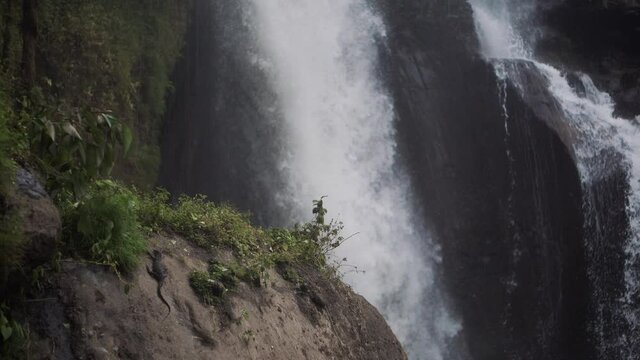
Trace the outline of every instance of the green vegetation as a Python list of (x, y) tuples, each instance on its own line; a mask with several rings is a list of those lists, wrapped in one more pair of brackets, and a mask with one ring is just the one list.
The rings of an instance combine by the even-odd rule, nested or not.
[(80, 202), (68, 205), (64, 212), (64, 237), (68, 252), (78, 255), (86, 259), (111, 266), (116, 270), (127, 273), (133, 270), (137, 264), (139, 257), (146, 249), (146, 241), (142, 234), (136, 214), (137, 198), (132, 192), (112, 181), (104, 180), (95, 183), (89, 190), (87, 194)]
[(205, 196), (199, 195), (193, 197), (181, 196), (175, 206), (169, 205), (169, 195), (165, 190), (160, 190), (150, 195), (141, 194), (140, 215), (141, 221), (150, 227), (156, 229), (161, 228), (175, 232), (193, 241), (200, 246), (210, 248), (224, 244), (232, 246), (237, 255), (244, 257), (257, 245), (255, 241), (256, 237), (260, 235), (260, 230), (251, 226), (247, 215), (241, 213), (226, 205), (217, 205), (207, 201)]
[(209, 272), (197, 271), (193, 271), (190, 275), (189, 280), (191, 286), (202, 302), (208, 305), (215, 305), (220, 304), (224, 296), (228, 290), (222, 283), (214, 279)]
[(55, 109), (41, 108), (36, 111), (34, 116), (27, 116), (24, 125), (29, 135), (28, 147), (31, 152), (31, 159), (47, 176), (47, 185), (54, 193), (67, 190), (71, 192), (78, 198), (84, 193), (93, 180), (109, 175), (116, 161), (116, 155), (118, 151), (125, 155), (128, 151), (132, 141), (132, 134), (128, 127), (111, 115), (103, 113), (96, 114), (89, 111), (78, 111), (72, 116), (68, 116), (72, 112)]
[(132, 150), (132, 156), (117, 169), (118, 176), (141, 186), (148, 186), (153, 184), (159, 163), (159, 139), (162, 116), (165, 110), (165, 96), (171, 87), (169, 78), (175, 62), (180, 53), (186, 28), (186, 16), (189, 2), (172, 0), (149, 0), (139, 1), (117, 0), (112, 1), (84, 0), (42, 0), (38, 12), (41, 30), (38, 47), (48, 69), (45, 75), (53, 85), (53, 91), (59, 100), (75, 108), (90, 108), (113, 112), (134, 130), (137, 141)]
[(9, 308), (4, 304), (0, 304), (0, 357), (3, 359), (20, 359), (25, 358), (25, 350), (28, 339), (28, 332), (20, 324), (9, 317)]
[(203, 302), (210, 304), (218, 304), (226, 293), (234, 289), (239, 280), (254, 286), (260, 286), (268, 280), (267, 270), (276, 266), (282, 270), (284, 278), (298, 285), (302, 282), (300, 277), (290, 265), (303, 264), (335, 272), (334, 268), (327, 264), (327, 254), (346, 240), (340, 233), (343, 227), (341, 223), (333, 221), (325, 222), (326, 209), (323, 205), (323, 198), (313, 202), (313, 221), (288, 229), (282, 228), (262, 229), (251, 225), (246, 214), (241, 213), (226, 205), (218, 205), (208, 201), (204, 196), (187, 197), (182, 195), (174, 205), (169, 204), (169, 195), (166, 191), (160, 190), (152, 194), (140, 194), (139, 219), (148, 231), (168, 231), (179, 234), (205, 249), (214, 250), (221, 248), (229, 248), (233, 253), (237, 262), (223, 264), (219, 262), (210, 263), (208, 271), (194, 271), (190, 277), (190, 283)]
[[(49, 135), (52, 127), (63, 129), (66, 122), (74, 122), (78, 114), (82, 115), (81, 122), (95, 122), (93, 118), (102, 114), (116, 114), (122, 125), (130, 127), (137, 141), (131, 145), (131, 154), (126, 160), (118, 164), (114, 170), (120, 179), (147, 188), (154, 184), (159, 162), (159, 139), (162, 119), (165, 109), (165, 97), (171, 88), (170, 75), (182, 48), (190, 2), (173, 0), (111, 1), (89, 0), (52, 0), (28, 1), (8, 0), (0, 6), (3, 15), (0, 19), (0, 86), (12, 100), (7, 104), (12, 114), (9, 125), (23, 135), (25, 140), (35, 138), (43, 131)], [(31, 164), (30, 146), (13, 152)], [(26, 13), (32, 15), (32, 23), (22, 16)], [(24, 64), (32, 64), (33, 70), (26, 71)], [(35, 124), (35, 133), (28, 133), (33, 127), (24, 124)], [(25, 11), (27, 4), (31, 4), (33, 11)]]
[(166, 94), (171, 90), (170, 75), (183, 45), (190, 1), (168, 0), (113, 1), (87, 0), (7, 0), (0, 4), (0, 291), (11, 295), (0, 308), (0, 358), (22, 358), (28, 333), (17, 322), (11, 319), (9, 306), (18, 304), (25, 293), (36, 292), (46, 284), (50, 271), (55, 271), (55, 265), (44, 264), (29, 269), (19, 213), (6, 200), (13, 191), (16, 163), (34, 170), (46, 181), (45, 186), (60, 209), (63, 219), (62, 244), (56, 256), (73, 256), (112, 267), (115, 271), (125, 273), (133, 270), (147, 245), (137, 215), (139, 210), (137, 193), (117, 183), (107, 180), (112, 172), (122, 181), (148, 189), (155, 183), (159, 160), (159, 139)]

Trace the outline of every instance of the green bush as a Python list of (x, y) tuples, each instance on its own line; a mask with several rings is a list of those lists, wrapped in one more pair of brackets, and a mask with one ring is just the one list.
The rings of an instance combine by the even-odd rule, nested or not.
[(65, 213), (65, 227), (68, 250), (84, 258), (111, 266), (118, 271), (126, 273), (132, 271), (138, 263), (139, 257), (146, 249), (147, 245), (140, 228), (136, 213), (137, 199), (133, 192), (109, 180), (103, 180), (95, 183), (84, 198), (77, 204), (69, 205)]
[(133, 138), (131, 130), (112, 115), (105, 113), (96, 113), (89, 110), (83, 110), (54, 108), (46, 105), (36, 104), (27, 101), (22, 103), (25, 109), (31, 111), (22, 117), (21, 123), (26, 127), (29, 135), (29, 147), (32, 159), (47, 177), (47, 187), (52, 191), (54, 196), (61, 190), (70, 190), (76, 198), (80, 198), (94, 179), (109, 175), (115, 163), (118, 154), (126, 155), (129, 150)]
[(202, 302), (208, 305), (213, 305), (220, 304), (224, 296), (228, 290), (222, 283), (214, 279), (209, 272), (199, 271), (192, 271), (189, 277), (190, 285)]

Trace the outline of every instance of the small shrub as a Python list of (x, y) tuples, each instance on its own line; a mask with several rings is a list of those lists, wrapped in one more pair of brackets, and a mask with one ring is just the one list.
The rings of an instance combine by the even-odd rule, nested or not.
[(303, 283), (303, 280), (295, 269), (289, 266), (285, 266), (287, 267), (282, 268), (280, 272), (283, 279), (297, 286), (298, 286)]
[(311, 241), (317, 245), (321, 254), (325, 257), (332, 251), (341, 245), (341, 244), (349, 238), (344, 238), (341, 234), (344, 227), (342, 222), (332, 220), (328, 223), (325, 222), (325, 216), (328, 211), (323, 205), (323, 199), (326, 197), (322, 197), (318, 200), (314, 200), (312, 212), (315, 216), (313, 220), (307, 223), (295, 227), (295, 232), (297, 236), (303, 239)]
[(208, 305), (213, 305), (220, 304), (224, 295), (227, 293), (228, 289), (220, 282), (212, 278), (211, 274), (209, 272), (197, 271), (192, 271), (189, 277), (190, 285), (202, 302)]
[(216, 261), (212, 261), (209, 267), (208, 271), (211, 279), (218, 281), (223, 284), (226, 288), (230, 290), (236, 288), (239, 282), (239, 277), (237, 273), (236, 273), (238, 269), (231, 266), (227, 266), (221, 263)]
[(55, 193), (61, 190), (71, 191), (78, 200), (94, 180), (110, 174), (119, 153), (126, 155), (133, 140), (132, 132), (127, 126), (108, 113), (97, 113), (90, 110), (66, 109), (60, 106), (55, 107), (46, 105), (46, 101), (32, 101), (24, 100), (21, 105), (24, 109), (21, 122), (29, 134), (29, 148), (33, 159), (47, 178), (48, 188)]
[(146, 242), (142, 234), (136, 213), (137, 199), (132, 192), (111, 181), (105, 180), (96, 182), (85, 197), (76, 205), (72, 205), (68, 215), (65, 220), (65, 228), (68, 232), (68, 248), (72, 251), (87, 259), (112, 266), (118, 271), (127, 273), (134, 269), (140, 256), (146, 250)]

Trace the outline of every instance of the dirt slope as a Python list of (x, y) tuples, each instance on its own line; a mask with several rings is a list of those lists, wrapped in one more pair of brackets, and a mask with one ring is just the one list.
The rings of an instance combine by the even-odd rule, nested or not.
[(163, 251), (169, 274), (162, 291), (171, 306), (171, 312), (167, 317), (167, 308), (156, 295), (156, 282), (141, 265), (129, 280), (132, 288), (125, 294), (125, 283), (104, 267), (64, 260), (62, 270), (56, 277), (51, 296), (31, 301), (30, 324), (32, 335), (30, 351), (33, 359), (328, 359), (407, 359), (403, 350), (381, 315), (363, 298), (338, 281), (328, 280), (312, 269), (299, 268), (299, 272), (306, 284), (305, 291), (301, 291), (272, 270), (267, 287), (257, 288), (242, 283), (230, 297), (227, 306), (208, 306), (201, 303), (189, 285), (188, 277), (191, 270), (205, 270), (211, 255), (178, 237), (158, 236), (152, 240), (152, 247)]

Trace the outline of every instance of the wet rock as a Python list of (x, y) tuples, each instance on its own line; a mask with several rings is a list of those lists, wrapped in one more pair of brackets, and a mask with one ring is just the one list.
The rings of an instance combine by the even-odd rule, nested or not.
[[(570, 152), (572, 133), (562, 124), (562, 110), (548, 92), (548, 84), (530, 61), (511, 61), (503, 63), (510, 76), (506, 84), (497, 78), (494, 67), (480, 56), (471, 9), (465, 1), (432, 2), (433, 6), (423, 15), (413, 7), (418, 1), (388, 1), (389, 46), (391, 55), (384, 66), (394, 98), (400, 151), (406, 160), (415, 184), (416, 196), (420, 196), (435, 240), (441, 245), (442, 262), (439, 266), (453, 308), (462, 321), (460, 336), (451, 340), (449, 359), (504, 360), (516, 357), (535, 359), (589, 359), (593, 351), (585, 339), (588, 297), (582, 246), (582, 211), (580, 178)], [(526, 89), (524, 97), (518, 88)]]
[[(598, 88), (610, 94), (616, 105), (616, 114), (621, 117), (632, 118), (640, 113), (640, 49), (637, 45), (640, 34), (640, 4), (624, 1), (609, 2), (570, 0), (563, 1), (548, 1), (537, 18), (543, 30), (537, 44), (536, 54), (546, 62), (560, 68), (586, 73), (591, 77)], [(602, 6), (608, 2), (609, 6)]]
[(24, 168), (19, 168), (16, 173), (16, 191), (10, 195), (8, 201), (11, 207), (16, 208), (20, 216), (25, 240), (24, 262), (26, 266), (37, 266), (51, 259), (55, 251), (61, 228), (61, 218), (57, 208), (34, 173)]
[(566, 78), (569, 85), (573, 88), (577, 95), (581, 97), (585, 97), (586, 95), (586, 90), (583, 83), (580, 78), (578, 74), (573, 72), (570, 72), (566, 74)]
[(34, 199), (38, 199), (42, 198), (47, 197), (47, 194), (43, 187), (37, 178), (29, 171), (23, 168), (19, 168), (16, 172), (16, 184), (18, 191), (27, 196)]

